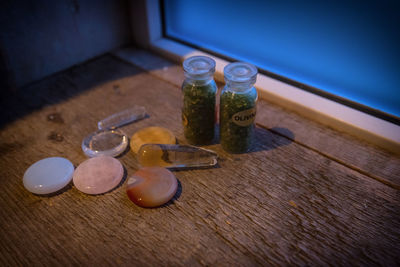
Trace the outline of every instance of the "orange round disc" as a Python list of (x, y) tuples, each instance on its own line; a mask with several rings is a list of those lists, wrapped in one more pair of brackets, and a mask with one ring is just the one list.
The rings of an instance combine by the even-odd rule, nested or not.
[(161, 167), (145, 167), (140, 169), (133, 175), (128, 179), (126, 192), (129, 198), (133, 202), (139, 206), (144, 207), (155, 207), (160, 206), (166, 203), (171, 199), (172, 199), (176, 192), (178, 187), (178, 183), (176, 178), (173, 173), (166, 169)]
[(154, 126), (150, 126), (152, 127), (147, 127), (140, 130), (135, 133), (131, 138), (130, 145), (131, 149), (134, 153), (138, 153), (138, 152), (140, 148), (143, 144), (175, 144), (176, 142), (176, 138), (174, 134), (168, 129), (162, 127)]

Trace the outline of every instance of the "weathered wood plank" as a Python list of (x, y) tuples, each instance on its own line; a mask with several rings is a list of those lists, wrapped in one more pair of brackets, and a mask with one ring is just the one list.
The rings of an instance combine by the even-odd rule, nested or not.
[[(299, 264), (365, 265), (370, 264), (393, 265), (400, 263), (400, 192), (284, 137), (262, 128), (257, 129), (257, 147), (249, 154), (231, 155), (224, 152), (218, 144), (209, 146), (220, 154), (219, 168), (181, 171), (174, 172), (180, 182), (180, 189), (173, 202), (158, 209), (143, 209), (131, 203), (125, 193), (125, 184), (106, 194), (97, 196), (85, 195), (72, 186), (52, 197), (34, 196), (23, 188), (22, 175), (28, 166), (41, 158), (58, 155), (69, 158), (76, 166), (86, 158), (80, 148), (82, 138), (96, 129), (97, 121), (105, 116), (134, 104), (145, 105), (151, 117), (122, 128), (129, 136), (142, 127), (156, 125), (170, 128), (177, 136), (180, 142), (184, 142), (180, 121), (180, 93), (179, 88), (111, 57), (106, 56), (76, 68), (73, 72), (63, 73), (41, 82), (31, 88), (19, 99), (34, 100), (40, 105), (8, 122), (0, 131), (1, 148), (0, 161), (0, 262), (4, 265), (116, 265), (218, 265), (229, 266), (234, 265)], [(119, 157), (129, 175), (140, 167), (131, 151)], [(20, 108), (11, 106), (10, 113)]]
[[(308, 119), (299, 114), (269, 102), (267, 98), (259, 102), (259, 107), (257, 117), (257, 123), (261, 126), (271, 129), (275, 132), (297, 142), (347, 166), (395, 188), (400, 189), (400, 156), (384, 150), (358, 138), (352, 136), (348, 134), (328, 127)], [(114, 55), (126, 61), (141, 67), (153, 75), (176, 85), (179, 87), (184, 78), (182, 68), (178, 65), (158, 56), (146, 51), (126, 48), (114, 52)]]

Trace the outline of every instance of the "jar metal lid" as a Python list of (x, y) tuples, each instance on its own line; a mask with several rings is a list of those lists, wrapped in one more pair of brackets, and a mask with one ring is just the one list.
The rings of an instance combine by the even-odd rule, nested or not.
[(216, 64), (214, 60), (212, 58), (204, 56), (194, 56), (186, 59), (183, 63), (183, 65), (184, 71), (192, 76), (202, 77), (204, 76), (213, 75), (215, 71), (215, 68)]
[(253, 84), (256, 82), (257, 70), (257, 68), (253, 65), (249, 63), (241, 62), (233, 62), (235, 63), (231, 63), (224, 67), (224, 76), (226, 80), (234, 82), (245, 83), (249, 82)]

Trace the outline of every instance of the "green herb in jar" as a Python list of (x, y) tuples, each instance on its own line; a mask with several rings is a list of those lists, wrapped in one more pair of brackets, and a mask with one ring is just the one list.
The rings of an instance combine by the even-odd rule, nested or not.
[(197, 145), (202, 145), (211, 143), (214, 137), (215, 113), (216, 94), (217, 88), (213, 79), (209, 83), (201, 85), (196, 85), (196, 83), (189, 83), (185, 82), (182, 87), (183, 95), (183, 100), (182, 119), (184, 127), (184, 134), (189, 143)]
[(233, 62), (224, 67), (224, 77), (226, 84), (221, 93), (220, 104), (220, 141), (222, 146), (227, 152), (234, 153), (243, 153), (247, 152), (251, 149), (252, 141), (254, 137), (254, 122), (256, 114), (256, 110), (257, 92), (253, 85), (256, 83), (257, 69), (253, 65), (243, 62)]
[(211, 58), (204, 56), (194, 56), (188, 58), (183, 62), (183, 66), (185, 77), (182, 87), (183, 98), (182, 119), (185, 137), (190, 144), (197, 145), (201, 145), (210, 144), (214, 138), (215, 112), (216, 96), (217, 88), (213, 76), (215, 72), (215, 61)]
[(251, 149), (252, 141), (254, 137), (254, 121), (256, 113), (256, 105), (257, 95), (256, 91), (253, 87), (248, 93), (237, 93), (229, 91), (225, 91), (221, 94), (220, 105), (220, 139), (222, 147), (228, 152), (233, 153), (243, 153), (247, 152)]

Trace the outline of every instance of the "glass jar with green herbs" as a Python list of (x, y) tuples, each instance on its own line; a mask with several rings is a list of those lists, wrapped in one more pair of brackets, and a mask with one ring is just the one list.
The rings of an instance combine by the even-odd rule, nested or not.
[(217, 87), (213, 77), (215, 70), (215, 61), (209, 57), (201, 56), (195, 56), (187, 59), (183, 62), (183, 65), (185, 77), (182, 87), (183, 98), (182, 117), (185, 138), (190, 144), (197, 145), (203, 145), (210, 144), (214, 138), (215, 116), (216, 95)]
[(250, 151), (254, 137), (254, 124), (256, 113), (256, 102), (258, 97), (257, 92), (253, 85), (256, 82), (257, 70), (254, 66), (248, 63), (236, 62), (227, 65), (224, 69), (224, 76), (226, 84), (221, 93), (220, 102), (220, 141), (224, 150), (230, 153), (244, 153)]

